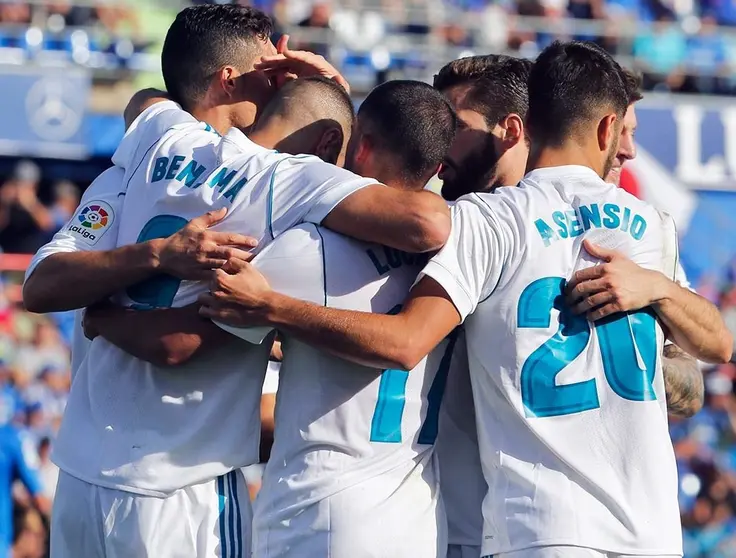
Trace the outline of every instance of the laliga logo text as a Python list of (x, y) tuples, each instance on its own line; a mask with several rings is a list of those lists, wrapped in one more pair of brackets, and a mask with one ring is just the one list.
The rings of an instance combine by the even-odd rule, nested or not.
[(96, 230), (100, 232), (109, 224), (109, 212), (98, 204), (84, 207), (77, 217), (79, 224), (71, 224), (70, 230), (91, 241), (95, 241), (97, 238)]

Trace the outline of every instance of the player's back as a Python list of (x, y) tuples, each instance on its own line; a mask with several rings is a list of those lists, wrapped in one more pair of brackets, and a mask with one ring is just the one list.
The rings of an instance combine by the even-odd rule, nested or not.
[(490, 490), (484, 501), (484, 555), (543, 545), (574, 545), (627, 554), (679, 554), (680, 542), (676, 469), (668, 434), (666, 404), (660, 357), (664, 335), (651, 310), (615, 316), (595, 324), (572, 314), (564, 302), (564, 284), (577, 270), (594, 264), (582, 247), (582, 239), (622, 252), (641, 266), (664, 271), (663, 252), (665, 232), (662, 218), (652, 207), (599, 179), (592, 170), (582, 167), (558, 167), (532, 171), (517, 188), (503, 188), (493, 195), (473, 195), (467, 199), (497, 233), (497, 261), (481, 301), (465, 325), (484, 473)]
[[(283, 342), (284, 359), (282, 363), (276, 409), (274, 443), (254, 512), (254, 557), (340, 556), (437, 556), (438, 545), (444, 548), (443, 518), (432, 448), (437, 431), (438, 410), (447, 370), (438, 372), (447, 342), (411, 371), (377, 370), (349, 363), (286, 336)], [(397, 312), (426, 258), (356, 241), (307, 224), (287, 232), (255, 259), (275, 289), (330, 307), (381, 313)], [(301, 283), (296, 289), (289, 282), (289, 273)]]
[[(93, 484), (147, 494), (166, 495), (182, 487), (196, 484), (258, 461), (259, 397), (269, 351), (233, 337), (215, 351), (172, 369), (155, 367), (120, 350), (103, 339), (95, 339), (77, 373), (56, 448), (55, 460), (66, 472)], [(222, 137), (174, 105), (161, 114), (182, 113), (180, 123), (164, 122), (168, 126), (161, 137), (155, 137), (161, 127), (144, 112), (121, 145), (125, 167), (125, 199), (119, 221), (117, 246), (169, 236), (206, 211), (227, 206), (228, 214), (214, 229), (247, 235), (260, 240), (259, 248), (265, 246), (283, 230), (310, 218), (318, 222), (344, 197), (363, 185), (375, 183), (307, 156), (292, 156), (259, 147), (234, 128)], [(118, 299), (119, 303), (143, 309), (184, 306), (193, 302), (208, 286), (161, 275), (127, 289)], [(89, 457), (77, 449), (80, 440), (93, 441), (100, 451)], [(106, 215), (90, 212), (90, 225), (103, 221)], [(136, 148), (129, 147), (137, 134)]]

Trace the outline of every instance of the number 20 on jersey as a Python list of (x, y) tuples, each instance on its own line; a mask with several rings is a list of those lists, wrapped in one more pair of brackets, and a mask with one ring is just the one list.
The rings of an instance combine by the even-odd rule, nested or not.
[[(584, 316), (574, 315), (564, 303), (565, 279), (558, 277), (544, 277), (533, 282), (525, 288), (520, 297), (517, 314), (518, 329), (549, 329), (553, 310), (559, 311), (559, 325), (556, 333), (530, 355), (523, 364), (520, 379), (521, 394), (527, 417), (548, 417), (566, 415), (600, 408), (596, 378), (558, 386), (556, 376), (584, 352), (591, 338), (591, 325)], [(615, 394), (630, 401), (649, 401), (657, 399), (653, 386), (657, 358), (656, 320), (652, 311), (642, 311), (634, 313), (616, 314), (595, 324), (602, 360), (602, 365), (606, 380)]]

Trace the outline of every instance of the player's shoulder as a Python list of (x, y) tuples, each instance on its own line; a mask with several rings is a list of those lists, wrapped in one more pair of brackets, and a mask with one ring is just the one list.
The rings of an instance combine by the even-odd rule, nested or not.
[(141, 148), (147, 150), (157, 143), (164, 135), (174, 129), (189, 129), (200, 128), (204, 129), (209, 126), (200, 122), (189, 113), (185, 111), (176, 103), (172, 101), (160, 101), (143, 110), (126, 131), (112, 158), (114, 164), (124, 169), (134, 166), (140, 157)]
[(610, 183), (606, 183), (608, 190), (605, 194), (605, 200), (615, 203), (621, 207), (626, 207), (637, 214), (650, 220), (661, 221), (666, 214), (661, 212), (649, 203), (626, 191), (625, 189)]
[(124, 184), (124, 179), (125, 173), (123, 169), (113, 166), (102, 172), (89, 186), (84, 192), (81, 199), (82, 202), (94, 199), (98, 197), (116, 196), (123, 192)]
[(464, 220), (481, 219), (494, 227), (515, 226), (519, 220), (518, 215), (525, 213), (525, 208), (529, 205), (531, 197), (529, 193), (518, 187), (499, 187), (491, 193), (481, 192), (469, 194), (458, 199), (451, 209), (452, 214), (458, 213), (462, 214)]
[(282, 233), (260, 251), (257, 257), (258, 261), (288, 260), (293, 261), (300, 259), (317, 259), (321, 262), (324, 258), (324, 238), (331, 232), (311, 223), (303, 223)]

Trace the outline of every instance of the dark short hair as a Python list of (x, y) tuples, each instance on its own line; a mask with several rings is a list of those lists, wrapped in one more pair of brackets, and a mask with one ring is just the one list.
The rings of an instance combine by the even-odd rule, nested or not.
[(374, 145), (400, 164), (402, 178), (414, 182), (429, 179), (445, 158), (456, 132), (457, 118), (451, 106), (441, 93), (425, 82), (407, 80), (393, 80), (374, 88), (359, 108), (358, 117), (361, 132), (374, 138)]
[(532, 64), (529, 60), (503, 55), (480, 55), (455, 60), (444, 66), (434, 77), (434, 87), (443, 92), (456, 87), (464, 87), (463, 106), (482, 115), (489, 127), (495, 126), (511, 113), (518, 114), (522, 119), (526, 118), (529, 102), (527, 84)]
[(267, 106), (260, 118), (266, 120), (270, 115), (279, 114), (291, 117), (298, 117), (300, 111), (306, 115), (316, 116), (323, 119), (330, 118), (341, 124), (347, 133), (351, 130), (355, 114), (352, 99), (346, 90), (334, 80), (321, 76), (311, 76), (290, 81), (281, 87), (275, 94), (272, 100)]
[(629, 94), (629, 105), (633, 104), (639, 101), (644, 97), (641, 91), (642, 87), (642, 75), (629, 69), (623, 68), (624, 82)]
[(606, 51), (594, 43), (578, 41), (564, 42), (556, 41), (542, 51), (532, 68), (529, 80), (529, 109), (527, 123), (531, 138), (543, 145), (560, 146), (583, 124), (598, 118), (602, 110), (612, 111), (621, 119), (629, 104), (629, 92), (626, 86), (622, 69)]
[(214, 73), (228, 64), (246, 72), (256, 60), (258, 54), (257, 43), (270, 37), (273, 25), (270, 17), (256, 9), (236, 4), (216, 4), (212, 5), (197, 5), (186, 8), (179, 13), (167, 32), (162, 51), (162, 73), (167, 90), (173, 99), (189, 111), (204, 96)]

